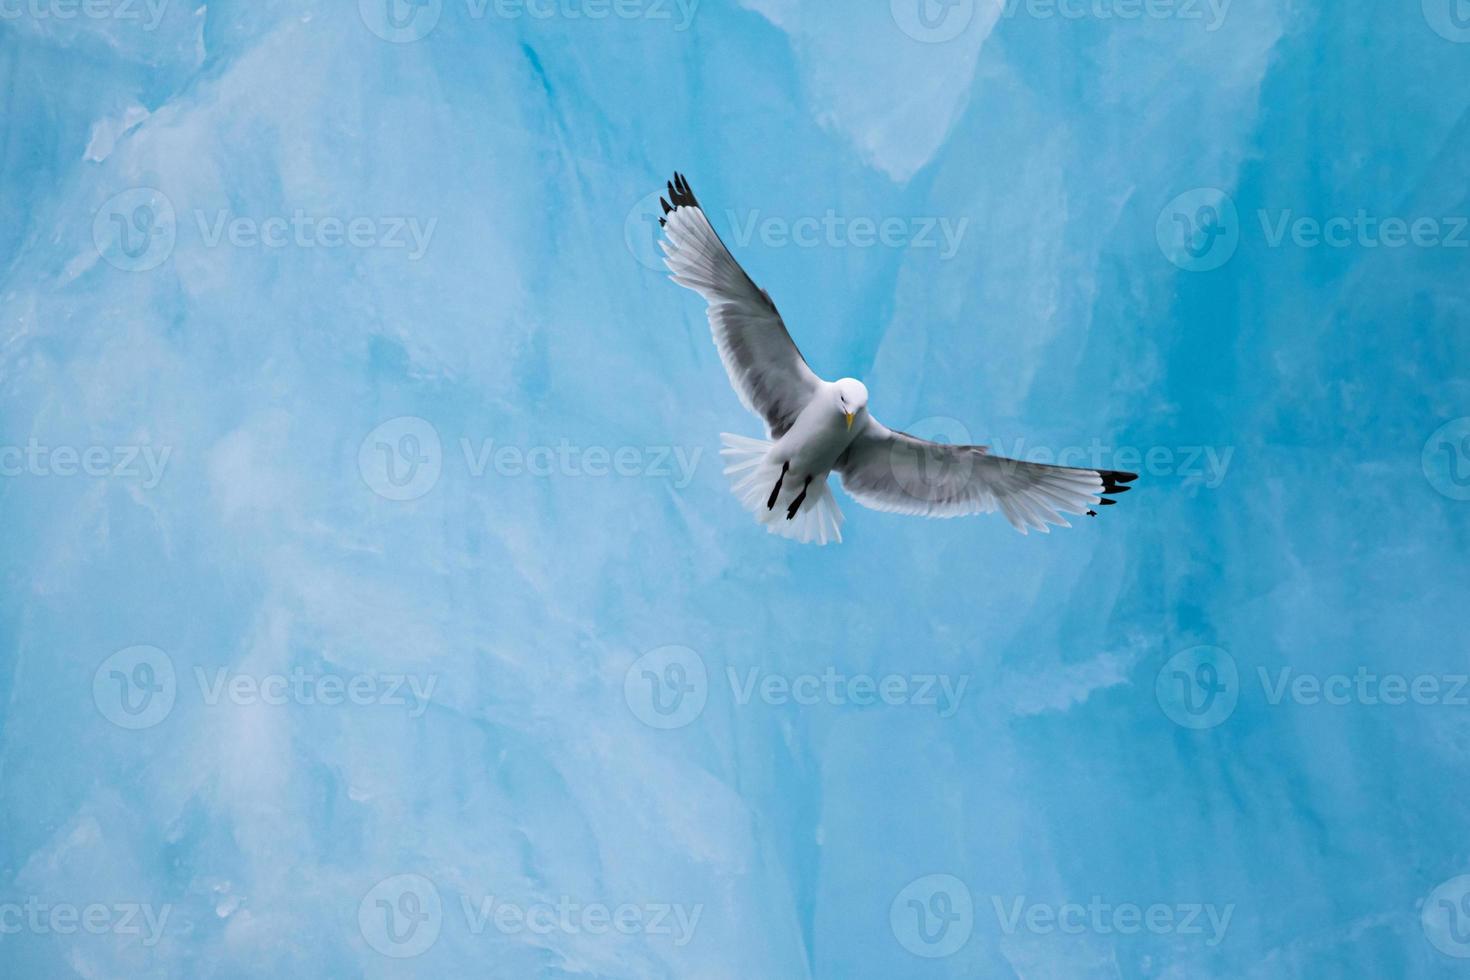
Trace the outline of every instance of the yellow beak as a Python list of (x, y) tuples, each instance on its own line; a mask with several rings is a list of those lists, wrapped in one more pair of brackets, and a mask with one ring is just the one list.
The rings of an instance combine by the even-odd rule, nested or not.
[(852, 426), (854, 419), (854, 413), (845, 413), (845, 417), (846, 421), (847, 429), (850, 430)]

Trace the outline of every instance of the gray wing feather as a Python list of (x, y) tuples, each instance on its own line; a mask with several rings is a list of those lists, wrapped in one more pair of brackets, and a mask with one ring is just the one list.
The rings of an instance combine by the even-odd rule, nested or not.
[(839, 459), (836, 468), (848, 493), (863, 505), (876, 510), (943, 518), (999, 511), (1023, 535), (1031, 528), (1049, 533), (1049, 524), (1070, 526), (1061, 513), (1092, 514), (1093, 507), (1115, 503), (1108, 495), (1125, 493), (1136, 474), (1038, 464), (989, 455), (985, 447), (934, 443), (890, 429), (873, 420)]
[(745, 407), (763, 419), (773, 440), (786, 432), (821, 384), (819, 377), (807, 366), (768, 294), (753, 283), (717, 235), (680, 174), (668, 185), (669, 200), (663, 201), (665, 238), (660, 242), (673, 281), (700, 293), (708, 303), (707, 315), (716, 346), (734, 388)]

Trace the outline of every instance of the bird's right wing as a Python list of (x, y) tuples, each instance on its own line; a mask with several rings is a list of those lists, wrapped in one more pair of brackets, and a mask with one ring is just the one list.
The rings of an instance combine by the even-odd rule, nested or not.
[(1048, 533), (1048, 523), (1069, 526), (1060, 513), (1093, 514), (1092, 507), (1116, 503), (1106, 495), (1123, 494), (1137, 474), (1115, 471), (1072, 468), (1027, 462), (989, 455), (986, 447), (935, 443), (887, 428), (872, 418), (835, 465), (847, 492), (864, 505), (876, 510), (943, 518), (1001, 510), (1012, 526), (1025, 535), (1030, 527)]
[(701, 293), (709, 305), (707, 312), (715, 343), (733, 386), (746, 408), (762, 417), (773, 439), (783, 436), (822, 383), (805, 362), (768, 294), (754, 284), (718, 237), (683, 177), (678, 173), (668, 185), (668, 200), (662, 200), (665, 238), (660, 242), (674, 282)]

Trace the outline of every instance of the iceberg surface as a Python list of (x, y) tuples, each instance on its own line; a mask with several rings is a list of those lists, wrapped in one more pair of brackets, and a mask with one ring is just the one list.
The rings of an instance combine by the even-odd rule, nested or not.
[[(0, 16), (0, 972), (9, 977), (1450, 977), (1470, 958), (1470, 697), (1464, 623), (1470, 541), (1470, 20), (1458, 1), (1126, 0), (12, 0)], [(686, 173), (734, 253), (777, 303), (815, 371), (867, 381), (875, 414), (893, 427), (1025, 458), (1140, 471), (1137, 488), (1094, 522), (1023, 538), (997, 517), (933, 523), (868, 511), (846, 498), (843, 545), (807, 550), (763, 533), (727, 492), (717, 434), (762, 435), (726, 383), (697, 298), (667, 282), (656, 261), (657, 191), (675, 168)]]

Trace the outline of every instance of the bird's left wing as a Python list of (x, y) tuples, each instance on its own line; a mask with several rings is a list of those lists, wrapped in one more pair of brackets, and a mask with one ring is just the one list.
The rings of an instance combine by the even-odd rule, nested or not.
[(871, 418), (865, 428), (838, 460), (835, 467), (847, 492), (865, 506), (882, 511), (946, 518), (1000, 510), (1011, 524), (1024, 535), (1031, 528), (1049, 533), (1048, 523), (1070, 526), (1060, 512), (1095, 515), (1091, 507), (1115, 504), (1108, 496), (1124, 493), (1136, 474), (1118, 471), (1072, 468), (1026, 462), (989, 455), (986, 447), (935, 443), (887, 428)]
[(762, 417), (773, 439), (783, 436), (822, 383), (805, 362), (768, 294), (754, 284), (718, 237), (684, 178), (678, 174), (668, 185), (668, 200), (662, 200), (665, 239), (660, 242), (674, 282), (701, 293), (708, 303), (708, 318), (716, 345), (733, 386), (746, 408)]

